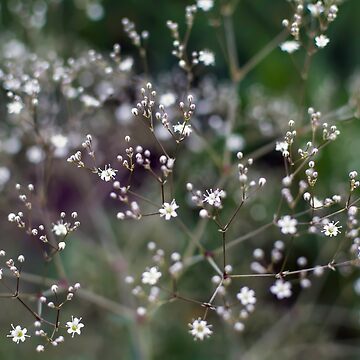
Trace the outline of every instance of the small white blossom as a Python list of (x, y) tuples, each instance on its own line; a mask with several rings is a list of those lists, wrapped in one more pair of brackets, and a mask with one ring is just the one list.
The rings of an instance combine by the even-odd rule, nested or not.
[(158, 271), (157, 267), (152, 267), (147, 271), (145, 271), (142, 275), (142, 283), (144, 284), (155, 285), (158, 281), (162, 275), (160, 271)]
[(337, 226), (338, 222), (329, 222), (329, 223), (324, 225), (322, 232), (327, 236), (331, 237), (336, 236), (340, 233), (341, 233), (339, 229), (343, 227), (338, 225)]
[(39, 352), (44, 352), (45, 349), (43, 345), (39, 345), (36, 347), (36, 351)]
[(165, 105), (163, 106), (168, 107), (172, 105), (176, 102), (176, 98), (174, 94), (169, 92), (162, 95), (159, 100), (160, 104)]
[(315, 37), (315, 42), (317, 47), (320, 48), (324, 48), (329, 42), (330, 41), (328, 37), (322, 34), (319, 36)]
[(226, 197), (225, 196), (225, 192), (224, 191), (219, 189), (215, 189), (214, 191), (211, 189), (207, 190), (206, 189), (206, 194), (202, 195), (204, 196), (204, 198), (203, 202), (207, 202), (209, 205), (217, 207), (221, 207), (222, 203), (221, 204), (222, 198)]
[(67, 149), (68, 139), (67, 137), (61, 134), (56, 134), (52, 136), (50, 140), (55, 149), (55, 156), (59, 157), (63, 157), (67, 153)]
[(45, 159), (45, 153), (43, 149), (40, 147), (35, 145), (30, 147), (29, 147), (26, 152), (26, 156), (30, 163), (38, 164)]
[(234, 330), (238, 332), (242, 332), (244, 330), (245, 326), (242, 322), (236, 322), (234, 325)]
[(194, 340), (203, 340), (208, 337), (212, 334), (211, 325), (207, 325), (207, 321), (201, 319), (201, 318), (197, 318), (199, 319), (193, 321), (193, 323), (189, 324), (190, 329), (190, 333), (194, 338)]
[(68, 231), (68, 223), (65, 223), (61, 220), (54, 224), (52, 230), (55, 234), (57, 236), (63, 236), (67, 235)]
[(104, 181), (108, 182), (115, 179), (116, 173), (118, 170), (111, 168), (110, 165), (105, 165), (105, 167), (103, 170), (99, 168), (98, 171), (98, 173), (101, 179)]
[(136, 310), (137, 315), (141, 317), (144, 317), (146, 315), (147, 311), (145, 307), (138, 307)]
[(212, 9), (213, 5), (214, 5), (214, 1), (212, 0), (197, 0), (196, 4), (198, 8), (206, 12)]
[(246, 287), (242, 287), (237, 295), (237, 299), (240, 301), (243, 306), (246, 306), (250, 304), (253, 305), (256, 303), (255, 291)]
[(284, 234), (295, 234), (297, 230), (296, 228), (297, 222), (298, 224), (297, 220), (288, 215), (286, 215), (284, 216), (278, 220), (277, 225), (281, 228), (281, 232)]
[(22, 102), (20, 100), (16, 100), (12, 102), (7, 104), (7, 109), (9, 114), (19, 114), (22, 110), (24, 106)]
[(90, 107), (94, 107), (95, 108), (100, 107), (101, 104), (99, 100), (92, 96), (85, 94), (83, 94), (80, 99), (84, 104), (86, 106), (90, 108)]
[(166, 203), (168, 202), (163, 203), (162, 208), (159, 209), (160, 217), (165, 217), (165, 220), (169, 220), (173, 217), (177, 217), (176, 209), (177, 209), (180, 207), (176, 204), (175, 199), (173, 199), (171, 203)]
[(61, 220), (56, 223), (58, 224), (53, 224), (52, 230), (55, 234), (57, 236), (66, 236), (68, 232), (68, 224), (63, 222), (62, 220)]
[(80, 322), (82, 318), (77, 318), (72, 316), (72, 320), (68, 322), (67, 321), (66, 327), (68, 328), (67, 331), (68, 333), (72, 335), (73, 338), (75, 334), (81, 335), (81, 328), (85, 327), (84, 326), (84, 324)]
[(126, 72), (131, 70), (134, 63), (134, 59), (130, 57), (127, 57), (119, 63), (119, 70), (122, 71)]
[(271, 294), (272, 292), (278, 299), (282, 299), (291, 297), (292, 293), (291, 288), (291, 284), (292, 283), (288, 282), (283, 281), (285, 280), (279, 279), (270, 287)]
[(307, 7), (313, 17), (318, 17), (324, 11), (324, 7), (321, 1), (319, 1), (315, 4), (308, 4)]
[(215, 65), (215, 57), (213, 52), (205, 49), (199, 52), (199, 61), (203, 63), (206, 66), (211, 66)]
[(176, 132), (183, 135), (188, 136), (191, 134), (192, 130), (191, 125), (189, 125), (185, 123), (178, 123), (178, 124), (173, 126), (174, 132)]
[(12, 338), (12, 341), (18, 344), (19, 344), (20, 341), (23, 342), (26, 340), (26, 337), (30, 337), (31, 336), (27, 335), (26, 336), (27, 330), (26, 328), (21, 328), (21, 326), (17, 325), (15, 328), (11, 323), (12, 330), (10, 330), (10, 334), (6, 336)]
[(295, 41), (286, 41), (281, 44), (280, 45), (280, 49), (285, 52), (290, 53), (290, 54), (298, 50), (300, 46), (299, 42)]
[(286, 157), (290, 154), (289, 153), (288, 149), (289, 145), (286, 141), (281, 141), (283, 142), (276, 142), (276, 146), (275, 150), (278, 151), (280, 151), (284, 157)]

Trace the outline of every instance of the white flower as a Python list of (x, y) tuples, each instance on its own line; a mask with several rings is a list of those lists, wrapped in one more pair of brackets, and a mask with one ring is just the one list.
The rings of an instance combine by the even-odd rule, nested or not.
[(52, 136), (50, 140), (55, 149), (54, 154), (57, 157), (61, 157), (65, 156), (68, 150), (67, 147), (68, 142), (68, 138), (65, 136), (61, 134), (56, 134)]
[(108, 182), (115, 179), (116, 173), (118, 170), (111, 168), (110, 165), (105, 165), (105, 166), (104, 170), (100, 169), (99, 167), (98, 172), (98, 173), (101, 179), (107, 182)]
[(126, 72), (131, 70), (132, 67), (134, 62), (133, 58), (129, 57), (128, 57), (119, 63), (119, 70), (122, 71)]
[(215, 65), (215, 57), (213, 52), (205, 49), (199, 52), (199, 61), (204, 63), (203, 64), (206, 66), (210, 66)]
[(72, 320), (68, 322), (67, 321), (66, 327), (68, 328), (67, 332), (72, 335), (73, 338), (75, 334), (81, 335), (81, 328), (85, 327), (84, 326), (84, 324), (80, 322), (82, 318), (77, 318), (72, 316)]
[(322, 48), (324, 48), (329, 42), (330, 41), (328, 37), (322, 34), (319, 36), (315, 37), (315, 42), (317, 47)]
[(63, 223), (63, 220), (61, 220), (56, 223), (58, 224), (53, 224), (53, 226), (52, 230), (55, 234), (57, 236), (66, 236), (68, 232), (68, 223)]
[(322, 232), (327, 236), (331, 237), (336, 236), (340, 233), (341, 233), (339, 229), (343, 227), (336, 224), (338, 224), (338, 220), (337, 222), (333, 222), (333, 221), (326, 224), (324, 226)]
[(255, 291), (246, 287), (242, 287), (237, 295), (237, 299), (240, 301), (243, 306), (250, 305), (248, 304), (254, 305), (256, 302)]
[(245, 326), (242, 322), (236, 322), (234, 325), (234, 330), (240, 332), (242, 332), (244, 330)]
[(281, 44), (280, 45), (280, 49), (283, 51), (291, 54), (292, 53), (299, 49), (300, 45), (299, 42), (295, 41), (286, 41)]
[(40, 91), (40, 87), (39, 83), (37, 79), (31, 79), (25, 83), (23, 87), (24, 92), (28, 95), (32, 96), (39, 93)]
[(324, 11), (324, 7), (321, 1), (319, 1), (315, 4), (308, 4), (307, 7), (313, 17), (317, 17)]
[(69, 229), (69, 224), (67, 223), (65, 223), (61, 220), (54, 224), (53, 225), (52, 231), (55, 233), (56, 236), (64, 236), (68, 233)]
[(51, 142), (54, 147), (59, 148), (65, 148), (68, 142), (68, 138), (65, 136), (61, 134), (56, 134), (51, 137)]
[(144, 307), (138, 307), (136, 310), (137, 315), (141, 317), (144, 317), (146, 315), (147, 311), (148, 310)]
[(323, 202), (314, 196), (315, 197), (311, 197), (309, 203), (310, 201), (310, 205), (315, 208), (320, 208), (324, 206)]
[(44, 352), (45, 349), (43, 345), (39, 345), (36, 347), (36, 351), (39, 352)]
[(159, 279), (162, 275), (160, 271), (158, 271), (157, 267), (152, 267), (147, 271), (145, 271), (142, 275), (142, 283), (144, 284), (155, 285), (158, 281)]
[(174, 132), (177, 132), (183, 135), (188, 136), (191, 134), (192, 130), (191, 125), (189, 125), (185, 123), (179, 123), (178, 121), (178, 124), (173, 126)]
[(159, 102), (166, 107), (168, 107), (174, 104), (176, 100), (176, 98), (174, 94), (169, 92), (170, 93), (166, 93), (161, 96)]
[(12, 102), (7, 104), (7, 109), (9, 114), (18, 114), (22, 111), (23, 107), (24, 107), (22, 102), (20, 100), (16, 100)]
[(27, 331), (26, 327), (22, 329), (19, 325), (15, 327), (11, 323), (12, 330), (10, 330), (10, 334), (6, 336), (12, 338), (12, 341), (16, 342), (18, 345), (20, 341), (23, 342), (26, 340), (26, 337), (31, 337), (28, 335), (26, 335)]
[(212, 9), (213, 5), (214, 5), (214, 1), (212, 0), (197, 0), (197, 2), (196, 4), (198, 8), (206, 12)]
[(80, 99), (84, 104), (85, 106), (90, 107), (100, 107), (101, 104), (99, 100), (92, 96), (85, 94), (83, 94)]
[(289, 145), (286, 141), (281, 141), (283, 142), (276, 142), (276, 146), (275, 150), (278, 151), (282, 152), (282, 154), (285, 158), (286, 157), (290, 154), (289, 153), (288, 149)]
[(193, 321), (193, 323), (189, 324), (190, 330), (190, 334), (194, 337), (194, 341), (198, 339), (203, 340), (207, 337), (208, 337), (212, 334), (211, 325), (207, 325), (207, 321), (201, 319), (201, 318), (197, 318), (199, 319)]
[(209, 205), (217, 207), (221, 207), (221, 199), (225, 197), (225, 193), (223, 190), (217, 189), (213, 191), (212, 189), (208, 189), (210, 190), (206, 190), (206, 194), (203, 194), (204, 198), (203, 202), (207, 202)]
[(169, 267), (169, 272), (172, 276), (177, 277), (181, 272), (183, 268), (183, 263), (181, 261), (177, 261)]
[(2, 278), (3, 272), (1, 268), (0, 271), (0, 281)]
[(289, 282), (285, 282), (284, 280), (280, 279), (278, 280), (276, 280), (275, 284), (273, 284), (270, 288), (271, 293), (273, 293), (279, 299), (287, 298), (291, 297), (292, 293), (291, 288), (291, 283)]
[(165, 220), (170, 220), (172, 216), (173, 217), (177, 217), (176, 209), (177, 209), (180, 207), (176, 204), (175, 199), (173, 199), (171, 203), (166, 203), (168, 202), (163, 203), (162, 207), (163, 208), (159, 209), (160, 215), (160, 217), (165, 217)]
[(45, 159), (45, 154), (44, 150), (40, 147), (36, 145), (33, 145), (27, 149), (26, 154), (27, 159), (32, 163), (38, 164), (39, 163)]
[(284, 234), (295, 234), (297, 230), (296, 228), (297, 222), (298, 224), (297, 220), (288, 215), (286, 215), (282, 217), (282, 218), (278, 220), (277, 225), (281, 228), (281, 232)]

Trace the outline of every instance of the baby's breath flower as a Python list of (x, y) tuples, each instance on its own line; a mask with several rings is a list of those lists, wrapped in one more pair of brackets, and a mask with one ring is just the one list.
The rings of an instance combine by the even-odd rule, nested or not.
[(297, 220), (288, 215), (285, 215), (278, 220), (277, 225), (281, 228), (281, 232), (284, 234), (295, 234), (297, 230), (296, 228), (297, 222), (298, 224)]
[(173, 126), (174, 132), (176, 132), (183, 135), (188, 136), (191, 134), (192, 130), (191, 125), (184, 123), (178, 123), (178, 124)]
[(201, 319), (201, 318), (197, 318), (199, 319), (195, 320), (190, 324), (189, 325), (190, 329), (190, 333), (194, 338), (194, 340), (203, 340), (208, 337), (212, 334), (212, 330), (211, 329), (212, 325), (208, 325), (206, 321)]
[(45, 349), (43, 345), (37, 345), (36, 350), (38, 352), (44, 352)]
[(289, 152), (288, 149), (289, 145), (286, 141), (282, 141), (280, 142), (276, 142), (276, 146), (275, 150), (278, 151), (280, 151), (284, 157), (285, 157), (289, 156)]
[(18, 344), (19, 344), (20, 341), (23, 342), (26, 340), (26, 337), (31, 337), (25, 333), (27, 333), (27, 329), (25, 328), (21, 328), (21, 326), (17, 325), (15, 328), (13, 324), (11, 324), (12, 330), (10, 330), (10, 334), (6, 336), (13, 339), (12, 340), (12, 341)]
[(313, 17), (318, 17), (324, 11), (324, 7), (321, 1), (319, 1), (315, 4), (308, 4), (307, 7)]
[(9, 114), (16, 114), (14, 115), (20, 114), (24, 106), (22, 102), (20, 100), (16, 100), (8, 104), (7, 105), (7, 109)]
[(176, 203), (176, 202), (174, 198), (171, 203), (166, 203), (168, 202), (163, 203), (162, 208), (159, 209), (159, 212), (161, 217), (165, 217), (165, 220), (169, 220), (173, 217), (177, 217), (176, 209), (180, 208), (179, 207)]
[(170, 92), (168, 93), (166, 93), (160, 96), (159, 102), (166, 107), (168, 107), (172, 105), (176, 102), (176, 98), (174, 94)]
[(62, 219), (55, 224), (53, 224), (52, 230), (55, 234), (57, 236), (66, 236), (68, 232), (68, 223), (64, 223)]
[(323, 232), (325, 236), (331, 237), (336, 236), (340, 233), (341, 233), (339, 229), (343, 227), (336, 224), (338, 224), (338, 220), (337, 222), (333, 222), (333, 221), (326, 224), (325, 224), (322, 231), (320, 232)]
[(271, 294), (272, 292), (278, 299), (282, 299), (291, 297), (292, 293), (291, 288), (291, 284), (292, 283), (288, 282), (283, 281), (285, 280), (279, 279), (270, 287)]
[(251, 304), (252, 305), (256, 303), (255, 291), (246, 287), (242, 287), (237, 295), (237, 298), (241, 303), (244, 306)]
[(95, 108), (100, 107), (101, 104), (100, 101), (92, 96), (85, 94), (83, 94), (80, 99), (84, 104), (87, 107), (91, 108), (91, 107)]
[(116, 173), (119, 170), (114, 169), (109, 165), (105, 165), (105, 167), (103, 170), (99, 168), (98, 171), (98, 173), (101, 179), (104, 181), (108, 182), (115, 179)]
[(212, 9), (213, 5), (214, 5), (214, 1), (212, 0), (197, 0), (196, 4), (198, 8), (206, 12)]
[(160, 271), (158, 271), (157, 267), (152, 267), (147, 271), (145, 271), (142, 275), (142, 283), (144, 284), (155, 285), (158, 281), (159, 279), (162, 275)]
[(137, 315), (141, 317), (144, 317), (146, 315), (147, 311), (145, 307), (138, 307), (136, 310)]
[(221, 204), (222, 198), (226, 197), (225, 196), (225, 192), (224, 191), (219, 189), (215, 189), (214, 191), (211, 189), (207, 190), (206, 189), (206, 194), (203, 194), (204, 198), (203, 202), (207, 202), (209, 205), (217, 207), (221, 207), (222, 203)]
[(315, 43), (318, 48), (323, 48), (328, 44), (330, 40), (329, 39), (326, 35), (320, 34), (322, 35), (318, 35), (320, 36), (315, 37)]
[(206, 66), (211, 66), (215, 65), (215, 57), (213, 52), (209, 50), (206, 49), (199, 52), (199, 61), (203, 63)]
[(67, 322), (66, 327), (68, 328), (67, 331), (68, 333), (72, 335), (73, 338), (75, 334), (81, 335), (81, 328), (85, 327), (84, 326), (84, 324), (80, 322), (82, 318), (75, 318), (72, 315), (71, 320), (72, 321)]
[(298, 41), (286, 41), (281, 44), (280, 45), (280, 49), (283, 51), (291, 54), (292, 53), (299, 49), (300, 45)]
[(242, 332), (244, 330), (245, 326), (242, 322), (236, 322), (234, 325), (234, 330), (238, 332)]

